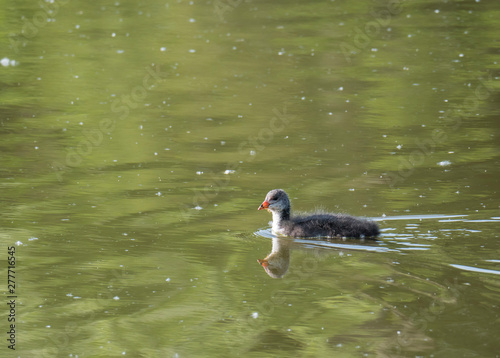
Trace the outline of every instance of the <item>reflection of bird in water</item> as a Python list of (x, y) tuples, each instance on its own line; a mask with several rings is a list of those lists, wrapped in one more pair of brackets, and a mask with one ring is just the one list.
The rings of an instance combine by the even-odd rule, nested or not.
[[(315, 249), (315, 257), (318, 256), (321, 249), (326, 254), (339, 251), (350, 250), (376, 252), (380, 252), (399, 251), (385, 247), (371, 244), (378, 242), (372, 241), (369, 243), (364, 241), (354, 240), (350, 242), (345, 239), (341, 239), (340, 241), (332, 240), (327, 241), (323, 240), (297, 239), (278, 237), (274, 236), (272, 239), (272, 251), (266, 258), (257, 260), (262, 266), (270, 277), (275, 278), (282, 278), (287, 272), (289, 268), (291, 259), (291, 250), (299, 248)], [(336, 251), (329, 251), (333, 249)]]
[(379, 234), (379, 230), (376, 223), (367, 219), (341, 214), (319, 213), (313, 214), (306, 216), (302, 215), (294, 216), (290, 215), (291, 208), (289, 198), (285, 191), (281, 189), (274, 189), (269, 192), (266, 197), (264, 202), (259, 206), (258, 210), (266, 209), (273, 214), (273, 218), (272, 229), (273, 233), (278, 234), (295, 237), (315, 237), (319, 236), (328, 237), (373, 238)]
[(280, 278), (284, 276), (288, 270), (289, 266), (290, 258), (290, 241), (286, 239), (280, 238), (273, 238), (272, 251), (266, 258), (257, 260), (262, 266), (270, 277), (275, 278)]

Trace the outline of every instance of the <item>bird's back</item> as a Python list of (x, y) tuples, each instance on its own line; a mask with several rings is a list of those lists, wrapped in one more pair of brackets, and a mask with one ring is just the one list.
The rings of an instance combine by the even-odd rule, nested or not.
[(355, 238), (364, 237), (376, 237), (379, 233), (377, 224), (372, 221), (365, 219), (342, 214), (336, 214), (318, 213), (310, 215), (300, 215), (292, 217), (289, 224), (285, 230), (289, 236), (302, 237), (329, 236), (327, 237), (351, 237)]

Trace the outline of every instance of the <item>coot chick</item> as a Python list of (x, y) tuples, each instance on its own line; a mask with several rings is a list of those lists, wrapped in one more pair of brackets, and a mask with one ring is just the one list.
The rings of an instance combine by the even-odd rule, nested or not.
[(273, 214), (273, 218), (272, 229), (273, 233), (294, 237), (316, 237), (320, 236), (334, 238), (344, 237), (353, 238), (373, 238), (379, 234), (379, 230), (376, 223), (367, 219), (341, 214), (319, 213), (308, 215), (299, 215), (291, 217), (290, 213), (291, 209), (289, 197), (285, 191), (281, 189), (274, 189), (269, 192), (266, 197), (264, 202), (259, 206), (258, 210), (266, 209)]

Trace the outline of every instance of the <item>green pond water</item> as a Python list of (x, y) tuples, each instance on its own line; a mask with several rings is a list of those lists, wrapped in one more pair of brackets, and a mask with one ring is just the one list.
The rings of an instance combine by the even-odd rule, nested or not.
[[(252, 1), (248, 0), (176, 1), (0, 1), (0, 238), (1, 262), (0, 357), (499, 357), (500, 353), (500, 3), (496, 1), (340, 1)], [(383, 231), (377, 241), (275, 238), (270, 232), (268, 212), (256, 211), (269, 189), (285, 188), (296, 210), (309, 211), (318, 208), (373, 218)], [(257, 261), (271, 254), (279, 265), (278, 271), (266, 271)]]

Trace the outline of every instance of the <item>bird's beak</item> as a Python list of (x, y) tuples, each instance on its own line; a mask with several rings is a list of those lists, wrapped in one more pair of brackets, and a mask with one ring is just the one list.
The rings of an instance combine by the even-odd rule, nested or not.
[(268, 267), (269, 264), (267, 260), (265, 259), (259, 259), (257, 260), (259, 264), (261, 264), (264, 268)]
[(267, 209), (269, 206), (269, 202), (265, 201), (259, 206), (258, 210), (260, 210)]

